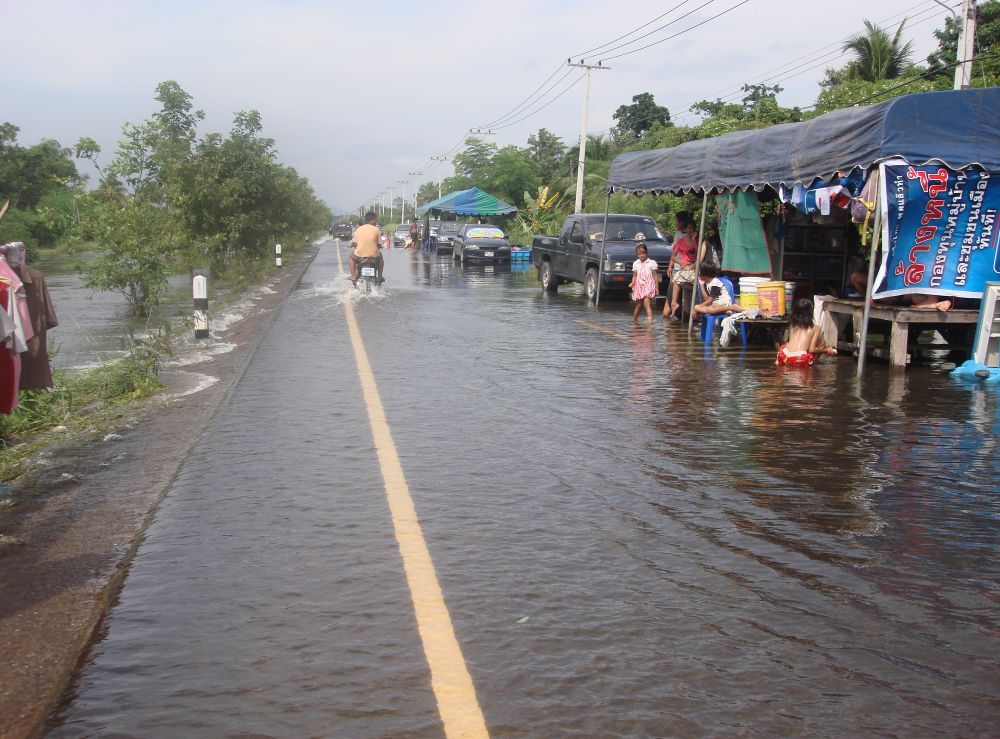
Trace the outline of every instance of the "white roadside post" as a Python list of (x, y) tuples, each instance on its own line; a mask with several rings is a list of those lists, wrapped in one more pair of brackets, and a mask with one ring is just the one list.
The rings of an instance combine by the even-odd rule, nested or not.
[(209, 338), (207, 285), (206, 277), (202, 275), (194, 276), (193, 283), (194, 330), (194, 335), (195, 339), (205, 339)]
[(276, 267), (280, 268), (284, 265), (282, 265), (281, 247), (280, 243), (275, 245), (275, 263)]

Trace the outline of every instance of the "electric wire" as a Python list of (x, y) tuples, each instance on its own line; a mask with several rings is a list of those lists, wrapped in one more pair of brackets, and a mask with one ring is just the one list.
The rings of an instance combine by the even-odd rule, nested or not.
[(644, 24), (604, 44), (570, 56), (570, 58), (585, 58), (592, 53), (600, 50), (629, 36), (672, 13), (675, 10), (686, 4), (691, 0), (684, 0), (669, 10)]

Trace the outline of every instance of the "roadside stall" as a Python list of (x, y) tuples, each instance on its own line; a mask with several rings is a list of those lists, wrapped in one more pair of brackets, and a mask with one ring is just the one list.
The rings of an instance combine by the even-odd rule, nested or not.
[(457, 216), (475, 216), (480, 219), (487, 216), (510, 215), (517, 212), (517, 208), (478, 188), (473, 187), (466, 190), (454, 191), (416, 208), (416, 213), (424, 218), (424, 232), (429, 234), (429, 219), (432, 214), (439, 214)]
[[(778, 198), (801, 213), (775, 230), (776, 243), (769, 278), (794, 281), (804, 296), (822, 298), (822, 317), (827, 335), (835, 339), (843, 316), (854, 317), (854, 345), (865, 348), (869, 318), (890, 322), (890, 363), (904, 366), (909, 325), (975, 324), (978, 310), (926, 309), (931, 296), (981, 299), (986, 282), (1000, 279), (997, 214), (1000, 209), (1000, 182), (991, 180), (1000, 170), (1000, 87), (914, 94), (875, 104), (833, 111), (808, 121), (737, 132), (658, 150), (623, 153), (614, 159), (609, 176), (608, 202), (613, 191), (633, 194), (702, 193), (703, 203), (699, 241), (703, 240), (709, 194), (725, 199), (744, 192), (753, 200)], [(849, 288), (849, 237), (855, 238), (846, 209), (853, 208), (864, 233), (868, 216), (874, 224), (868, 264), (863, 300), (815, 295), (831, 281)], [(722, 268), (747, 274), (755, 271), (732, 264), (724, 239)], [(862, 371), (866, 351), (859, 350), (858, 373)], [(872, 298), (889, 301), (872, 310)], [(803, 221), (802, 214), (817, 214)]]

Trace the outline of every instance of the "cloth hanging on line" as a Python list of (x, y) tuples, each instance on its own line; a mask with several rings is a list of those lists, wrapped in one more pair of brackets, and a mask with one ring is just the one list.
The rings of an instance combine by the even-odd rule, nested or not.
[(770, 275), (772, 270), (765, 236), (759, 213), (757, 194), (751, 190), (746, 192), (740, 191), (720, 193), (716, 199), (719, 216), (719, 235), (723, 245), (722, 268), (723, 272), (733, 272), (747, 274), (763, 274)]
[[(9, 414), (18, 406), (18, 393), (20, 370), (20, 355), (15, 349), (15, 342), (17, 338), (17, 317), (16, 298), (12, 288), (12, 284), (8, 278), (0, 276), (0, 309), (6, 317), (4, 321), (4, 339), (0, 348), (0, 413)], [(11, 328), (8, 333), (6, 328), (8, 324)]]
[(34, 337), (27, 341), (27, 351), (22, 354), (20, 390), (33, 390), (48, 389), (54, 385), (47, 347), (47, 331), (58, 326), (58, 321), (43, 274), (37, 268), (24, 264), (14, 268), (15, 272), (21, 277), (24, 287), (27, 306)]

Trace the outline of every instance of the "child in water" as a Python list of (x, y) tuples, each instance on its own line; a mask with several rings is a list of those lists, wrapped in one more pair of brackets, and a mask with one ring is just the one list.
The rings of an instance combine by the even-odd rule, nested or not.
[(813, 304), (811, 300), (804, 298), (793, 303), (790, 319), (789, 341), (778, 349), (776, 365), (783, 366), (810, 366), (814, 364), (819, 354), (834, 356), (838, 353), (835, 348), (825, 346), (818, 327), (813, 323)]
[(644, 307), (649, 321), (653, 321), (652, 302), (658, 292), (658, 266), (656, 261), (648, 258), (648, 250), (645, 243), (641, 242), (636, 246), (636, 259), (632, 266), (632, 279), (629, 285), (632, 291), (632, 299), (636, 303), (633, 314), (633, 320), (638, 321), (640, 308)]

